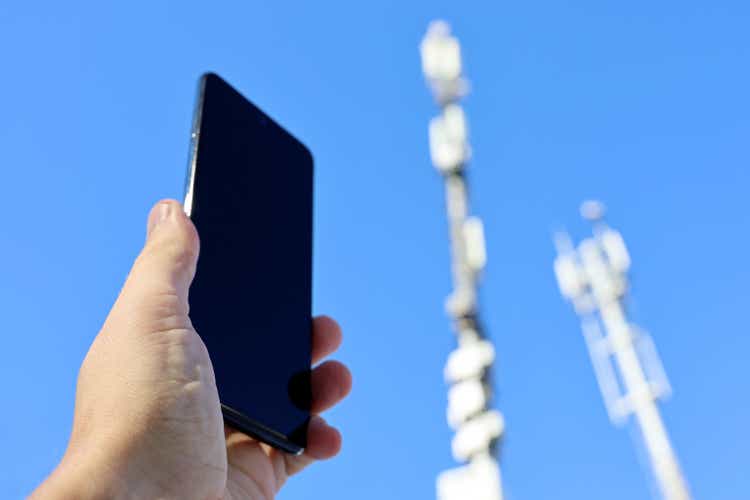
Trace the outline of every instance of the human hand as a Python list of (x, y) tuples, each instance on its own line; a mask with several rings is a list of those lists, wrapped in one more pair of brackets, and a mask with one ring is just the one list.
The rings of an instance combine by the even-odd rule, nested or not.
[[(158, 202), (149, 215), (147, 240), (130, 273), (117, 300), (81, 366), (78, 380), (73, 428), (66, 453), (56, 469), (31, 498), (88, 498), (271, 499), (288, 478), (316, 460), (331, 458), (340, 451), (341, 434), (317, 415), (342, 400), (351, 389), (351, 372), (338, 361), (327, 361), (312, 369), (312, 416), (308, 431), (308, 446), (303, 455), (293, 456), (274, 449), (224, 425), (211, 363), (203, 342), (192, 327), (188, 314), (188, 292), (195, 270), (199, 249), (197, 232), (177, 201)], [(312, 344), (313, 364), (335, 351), (341, 343), (341, 331), (336, 323), (325, 316), (313, 320)], [(248, 353), (249, 362), (265, 353)]]

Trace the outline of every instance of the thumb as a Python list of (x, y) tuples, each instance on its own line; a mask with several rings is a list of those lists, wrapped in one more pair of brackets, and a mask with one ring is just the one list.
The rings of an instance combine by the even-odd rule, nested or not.
[(196, 229), (184, 212), (181, 204), (174, 200), (162, 200), (153, 207), (148, 218), (147, 237), (146, 242), (131, 271), (123, 290), (123, 295), (133, 297), (137, 302), (169, 296), (176, 298), (180, 304), (186, 307), (189, 288), (194, 276), (199, 252), (199, 239)]

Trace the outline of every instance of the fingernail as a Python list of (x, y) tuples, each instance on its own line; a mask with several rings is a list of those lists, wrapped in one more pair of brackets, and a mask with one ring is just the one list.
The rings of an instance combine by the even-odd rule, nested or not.
[(152, 212), (149, 218), (148, 225), (147, 234), (150, 235), (155, 228), (161, 223), (169, 218), (172, 208), (171, 204), (167, 203), (160, 203)]

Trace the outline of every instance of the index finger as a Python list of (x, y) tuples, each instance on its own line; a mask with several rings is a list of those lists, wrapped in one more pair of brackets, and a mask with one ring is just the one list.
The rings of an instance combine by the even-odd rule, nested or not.
[(342, 341), (342, 332), (340, 327), (336, 321), (327, 316), (318, 316), (313, 319), (312, 336), (312, 363), (315, 364), (338, 349)]

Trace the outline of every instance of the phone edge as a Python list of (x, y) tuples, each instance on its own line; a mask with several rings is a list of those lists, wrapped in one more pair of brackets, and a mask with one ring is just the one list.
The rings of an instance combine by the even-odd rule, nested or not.
[[(305, 448), (294, 443), (284, 435), (267, 427), (226, 405), (221, 404), (222, 413), (225, 421), (238, 430), (252, 437), (270, 445), (287, 453), (298, 456), (304, 452)], [(309, 424), (309, 417), (308, 421), (305, 425)]]
[(197, 93), (194, 108), (191, 128), (187, 170), (184, 188), (184, 195), (183, 208), (188, 218), (192, 212), (194, 182), (197, 157), (197, 153), (202, 115), (206, 80), (208, 72), (199, 78)]

